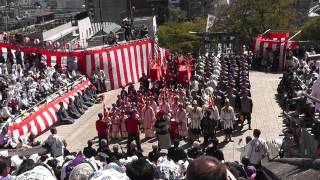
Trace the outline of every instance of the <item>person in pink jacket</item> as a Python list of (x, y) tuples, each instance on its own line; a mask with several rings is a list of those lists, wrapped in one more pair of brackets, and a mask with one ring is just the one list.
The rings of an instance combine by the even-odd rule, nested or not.
[(187, 115), (186, 111), (181, 103), (180, 105), (179, 103), (178, 108), (175, 115), (176, 122), (178, 123), (178, 131), (179, 135), (181, 138), (185, 138), (188, 134), (187, 124), (187, 120), (188, 122)]
[(150, 101), (146, 101), (146, 104), (144, 108), (142, 109), (141, 114), (142, 120), (144, 125), (145, 137), (147, 139), (154, 137), (154, 130), (155, 114), (153, 110), (150, 105)]
[(112, 138), (117, 139), (121, 138), (120, 137), (120, 126), (121, 122), (120, 115), (120, 111), (118, 108), (112, 117), (112, 127), (111, 125), (112, 129)]

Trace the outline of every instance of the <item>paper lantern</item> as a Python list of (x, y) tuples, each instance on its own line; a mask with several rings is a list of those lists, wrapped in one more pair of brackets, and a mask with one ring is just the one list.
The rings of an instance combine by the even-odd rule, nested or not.
[(3, 37), (7, 37), (8, 35), (8, 33), (6, 32), (4, 32), (2, 33)]
[(35, 45), (39, 45), (40, 44), (40, 40), (39, 39), (35, 39), (34, 42)]
[(71, 43), (69, 42), (65, 44), (65, 49), (70, 49), (71, 47)]
[(23, 40), (24, 43), (29, 43), (30, 42), (30, 38), (29, 37), (25, 37)]
[(47, 47), (51, 47), (53, 43), (52, 42), (51, 40), (47, 41), (46, 40), (46, 45)]
[(60, 42), (55, 42), (54, 45), (55, 48), (60, 48), (61, 45)]

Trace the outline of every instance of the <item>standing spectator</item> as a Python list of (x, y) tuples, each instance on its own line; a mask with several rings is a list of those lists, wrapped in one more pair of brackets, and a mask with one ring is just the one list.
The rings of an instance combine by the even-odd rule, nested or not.
[(215, 123), (216, 121), (210, 118), (211, 116), (211, 112), (212, 111), (208, 110), (204, 113), (204, 116), (202, 120), (201, 121), (201, 128), (204, 140), (203, 145), (203, 149), (205, 149), (208, 145), (210, 140), (214, 139), (215, 137), (215, 128), (216, 124)]
[(109, 126), (110, 126), (108, 122), (103, 118), (103, 114), (101, 113), (98, 114), (99, 119), (96, 122), (96, 129), (98, 134), (99, 142), (100, 143), (102, 139), (104, 139), (108, 140)]
[(241, 130), (243, 127), (244, 121), (247, 120), (249, 128), (247, 129), (251, 130), (251, 115), (253, 106), (252, 99), (248, 96), (247, 92), (245, 92), (240, 99), (240, 106), (241, 114), (240, 118), (242, 115), (243, 119), (241, 121)]
[(253, 133), (254, 139), (249, 142), (248, 144), (248, 148), (246, 148), (246, 152), (245, 153), (246, 155), (249, 159), (251, 164), (255, 166), (258, 170), (261, 166), (261, 161), (267, 154), (268, 147), (267, 146), (266, 141), (261, 138), (260, 137), (261, 131), (258, 129), (254, 129)]
[(240, 141), (238, 143), (236, 147), (236, 148), (240, 153), (240, 162), (244, 156), (245, 158), (245, 154), (247, 147), (248, 149), (248, 144), (252, 139), (252, 137), (251, 136), (247, 136), (246, 138), (246, 142), (245, 144), (241, 144), (242, 140), (242, 138), (238, 140)]
[(159, 114), (160, 114), (155, 124), (156, 131), (158, 140), (159, 148), (162, 149), (166, 149), (170, 147), (171, 146), (171, 142), (169, 130), (170, 124), (170, 117), (166, 114), (160, 111)]
[(228, 97), (225, 101), (225, 105), (222, 109), (221, 112), (221, 116), (220, 116), (224, 131), (225, 137), (225, 142), (229, 141), (233, 142), (232, 138), (231, 140), (233, 128), (233, 124), (235, 121), (235, 114), (233, 108), (228, 104), (230, 103)]
[(50, 130), (51, 134), (44, 143), (45, 143), (45, 146), (49, 149), (52, 156), (54, 158), (58, 157), (63, 155), (64, 148), (64, 144), (60, 137), (57, 134), (57, 129), (55, 128), (51, 128)]
[(139, 127), (140, 123), (137, 117), (136, 111), (131, 109), (130, 114), (126, 121), (126, 125), (128, 134), (128, 138), (127, 145), (128, 151), (130, 148), (130, 146), (131, 142), (135, 140), (137, 145), (137, 147), (140, 151), (141, 149), (141, 147), (139, 134)]
[(142, 85), (140, 85), (145, 91), (149, 89), (149, 83), (150, 85), (148, 78), (145, 73), (143, 73), (141, 78), (140, 79), (140, 84)]

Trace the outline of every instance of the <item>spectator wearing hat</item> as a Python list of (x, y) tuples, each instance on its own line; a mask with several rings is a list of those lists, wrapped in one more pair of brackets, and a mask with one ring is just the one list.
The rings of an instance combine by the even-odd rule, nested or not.
[(230, 141), (232, 142), (231, 136), (232, 138), (233, 125), (235, 121), (235, 114), (233, 109), (229, 104), (229, 99), (226, 99), (225, 101), (225, 105), (222, 109), (220, 118), (223, 125), (224, 132), (225, 136), (225, 142)]
[(110, 125), (103, 117), (103, 114), (101, 113), (98, 114), (99, 119), (96, 122), (96, 128), (99, 140), (99, 142), (103, 139), (104, 139), (108, 140), (108, 136)]
[(203, 117), (202, 110), (198, 105), (197, 101), (194, 100), (193, 103), (193, 109), (189, 112), (189, 116), (191, 123), (190, 122), (191, 136), (191, 141), (198, 139), (201, 133), (201, 121)]

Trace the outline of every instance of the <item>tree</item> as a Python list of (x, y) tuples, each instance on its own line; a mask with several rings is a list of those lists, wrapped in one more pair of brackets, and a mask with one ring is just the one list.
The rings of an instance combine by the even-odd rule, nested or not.
[(300, 36), (302, 40), (313, 40), (320, 41), (320, 35), (319, 31), (320, 27), (320, 17), (315, 17), (309, 20), (310, 21), (305, 22), (301, 29), (302, 29), (302, 31), (301, 36)]
[(223, 5), (218, 8), (218, 16), (221, 17), (212, 30), (213, 31), (224, 31), (231, 32), (237, 34), (240, 41), (241, 42), (248, 45), (251, 45), (255, 37), (260, 34), (269, 29), (276, 30), (291, 30), (295, 28), (292, 23), (298, 15), (297, 11), (293, 8), (296, 0), (238, 0), (230, 5)]
[(159, 44), (173, 52), (183, 53), (183, 54), (196, 51), (197, 52), (201, 46), (201, 39), (199, 36), (195, 35), (189, 33), (189, 31), (204, 31), (205, 29), (205, 20), (203, 19), (197, 19), (193, 21), (183, 22), (177, 22), (171, 21), (159, 27), (158, 34), (157, 32), (159, 39)]

